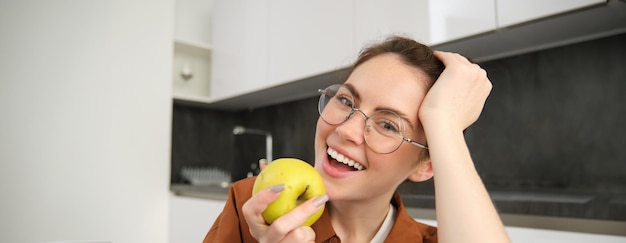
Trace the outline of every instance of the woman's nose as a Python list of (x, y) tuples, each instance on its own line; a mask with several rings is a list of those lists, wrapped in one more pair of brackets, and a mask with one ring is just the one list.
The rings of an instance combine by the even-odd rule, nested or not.
[(336, 130), (340, 136), (344, 139), (354, 143), (360, 145), (364, 143), (364, 128), (365, 120), (367, 119), (365, 114), (359, 110), (355, 110), (355, 111), (344, 123), (340, 124), (336, 127)]

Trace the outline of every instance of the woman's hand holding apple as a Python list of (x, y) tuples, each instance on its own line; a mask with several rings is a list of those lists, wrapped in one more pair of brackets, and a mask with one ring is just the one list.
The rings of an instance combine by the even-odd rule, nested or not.
[[(293, 178), (303, 178), (310, 183), (319, 180), (315, 177), (320, 175), (310, 175), (308, 169), (294, 170), (293, 164), (277, 163), (273, 162), (264, 169), (256, 181), (252, 196), (243, 206), (242, 211), (250, 230), (251, 235), (260, 242), (315, 242), (315, 233), (310, 226), (323, 212), (324, 204), (328, 200), (320, 176), (318, 185), (295, 185)], [(306, 191), (306, 200), (294, 208), (289, 205), (284, 205), (288, 201), (293, 200), (294, 205), (303, 192), (299, 192), (293, 188), (304, 187)], [(279, 174), (288, 176), (275, 176)], [(315, 188), (312, 192), (309, 188)]]

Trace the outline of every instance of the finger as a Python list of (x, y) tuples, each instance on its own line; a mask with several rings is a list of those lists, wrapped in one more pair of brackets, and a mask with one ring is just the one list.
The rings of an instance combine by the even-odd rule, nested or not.
[(260, 224), (261, 223), (266, 224), (261, 214), (266, 209), (269, 204), (277, 199), (280, 194), (285, 188), (285, 184), (278, 184), (265, 189), (260, 191), (256, 194), (251, 197), (242, 207), (242, 211), (245, 217), (249, 224), (254, 223)]
[(306, 226), (302, 226), (300, 227), (295, 229), (291, 231), (280, 241), (281, 243), (294, 242), (314, 242), (316, 237), (315, 231), (310, 227)]
[(450, 65), (454, 62), (458, 62), (460, 63), (467, 64), (471, 63), (467, 58), (457, 53), (440, 51), (434, 51), (433, 53), (437, 59), (439, 59), (446, 67)]
[(298, 227), (302, 226), (307, 219), (318, 211), (328, 200), (328, 196), (326, 194), (310, 199), (292, 210), (288, 213), (280, 217), (273, 222), (269, 229), (270, 233), (275, 233), (279, 235), (284, 235)]
[(260, 159), (259, 162), (259, 166), (260, 170), (263, 170), (268, 164), (268, 163), (267, 159)]

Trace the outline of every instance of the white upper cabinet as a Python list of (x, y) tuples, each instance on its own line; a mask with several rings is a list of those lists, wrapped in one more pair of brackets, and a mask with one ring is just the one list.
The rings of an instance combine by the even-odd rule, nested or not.
[(358, 48), (372, 41), (379, 40), (390, 34), (399, 34), (409, 36), (423, 43), (433, 45), (495, 30), (496, 26), (495, 0), (393, 0), (389, 1), (373, 0), (357, 0), (354, 7), (355, 15), (355, 38)]
[(390, 34), (397, 34), (410, 37), (424, 43), (429, 42), (429, 17), (428, 0), (392, 0), (388, 1), (374, 0), (358, 0), (354, 2), (354, 20), (355, 49), (351, 52), (356, 53), (364, 46), (374, 41), (381, 40)]
[(339, 69), (351, 64), (355, 55), (353, 45), (353, 18), (352, 1), (319, 0), (311, 1), (271, 0), (269, 8), (269, 85), (276, 85), (301, 79)]
[(172, 92), (175, 99), (192, 101), (207, 102), (210, 94), (211, 42), (212, 0), (175, 0), (174, 25), (174, 54), (172, 78)]
[[(508, 26), (521, 23), (537, 23), (536, 19), (606, 2), (597, 0), (390, 0), (348, 0), (344, 1), (322, 0), (295, 1), (285, 0), (213, 0), (212, 9), (211, 41), (210, 98), (207, 102), (219, 107), (231, 106), (240, 108), (281, 101), (285, 103), (284, 90), (289, 90), (293, 97), (302, 97), (309, 94), (325, 74), (350, 66), (364, 45), (381, 40), (391, 34), (406, 35), (432, 47), (471, 54), (482, 48), (492, 50), (482, 52), (494, 56), (516, 48), (511, 41), (496, 41), (497, 46), (484, 44), (491, 40), (498, 40), (512, 31)], [(186, 35), (181, 29), (180, 38)], [(480, 43), (472, 42), (478, 39)]]
[(606, 3), (606, 0), (523, 0), (525, 1), (517, 0), (497, 0), (498, 23), (498, 27), (505, 27), (533, 20), (582, 8), (602, 3)]
[(214, 4), (213, 37), (211, 88), (211, 99), (215, 101), (228, 98), (267, 87), (268, 73), (268, 10), (269, 2), (265, 0), (216, 0)]
[(466, 37), (494, 30), (496, 29), (496, 23), (495, 0), (429, 0), (429, 17), (430, 39), (428, 43), (433, 45)]
[(212, 0), (175, 0), (175, 16), (174, 37), (176, 42), (180, 42), (187, 43), (191, 45), (196, 45), (200, 47), (210, 48), (211, 38), (211, 33), (210, 24), (212, 20)]

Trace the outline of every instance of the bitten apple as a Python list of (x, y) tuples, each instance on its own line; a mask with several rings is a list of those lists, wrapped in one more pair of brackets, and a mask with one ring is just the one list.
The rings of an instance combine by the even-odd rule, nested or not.
[[(299, 159), (293, 158), (283, 158), (275, 160), (267, 165), (256, 178), (253, 188), (253, 195), (262, 190), (278, 184), (284, 184), (285, 188), (276, 200), (270, 204), (262, 214), (263, 217), (268, 224), (273, 223), (276, 219), (290, 211), (307, 200), (325, 194), (326, 192), (321, 175), (309, 164)], [(320, 217), (324, 209), (324, 204), (314, 215), (313, 215), (306, 220), (303, 225), (310, 226)]]

